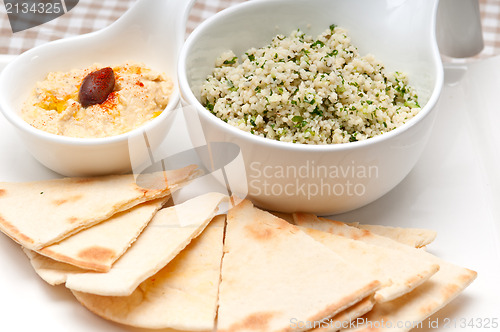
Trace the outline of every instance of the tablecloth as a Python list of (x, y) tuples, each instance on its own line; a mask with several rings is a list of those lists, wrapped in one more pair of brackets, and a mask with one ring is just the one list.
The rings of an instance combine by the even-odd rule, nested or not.
[[(138, 0), (80, 0), (76, 6), (65, 14), (51, 21), (36, 27), (15, 33), (12, 32), (3, 0), (0, 0), (0, 54), (19, 54), (33, 47), (53, 40), (86, 33), (104, 28), (116, 20), (129, 8)], [(473, 58), (472, 60), (485, 58), (500, 54), (500, 0), (480, 0), (481, 21), (485, 46), (482, 52)], [(244, 0), (197, 0), (192, 9), (187, 24), (187, 35), (203, 21), (212, 15), (225, 8), (246, 1)]]

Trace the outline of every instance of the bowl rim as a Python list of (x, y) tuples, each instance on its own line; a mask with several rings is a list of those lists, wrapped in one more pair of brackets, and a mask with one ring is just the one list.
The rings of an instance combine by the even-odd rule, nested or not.
[[(149, 121), (127, 132), (117, 135), (102, 137), (74, 137), (55, 134), (47, 132), (32, 126), (21, 117), (21, 112), (14, 109), (4, 98), (0, 98), (0, 111), (6, 119), (18, 129), (23, 132), (43, 140), (63, 145), (86, 146), (93, 146), (119, 143), (144, 132), (147, 132), (161, 123), (165, 120), (178, 108), (180, 100), (180, 88), (177, 80), (172, 80), (174, 88), (170, 96), (167, 106), (162, 110), (161, 114)], [(0, 73), (0, 86), (6, 80), (13, 69), (19, 61), (23, 61), (24, 57), (30, 57), (37, 48), (33, 48), (15, 57), (7, 65)], [(47, 44), (40, 45), (40, 47), (53, 43), (58, 43), (68, 39), (87, 37), (98, 32), (97, 31), (88, 34), (60, 40), (56, 40)]]
[(436, 21), (438, 1), (434, 1), (431, 20), (430, 33), (430, 42), (433, 64), (436, 73), (434, 86), (431, 94), (427, 102), (415, 116), (405, 123), (398, 127), (390, 131), (365, 140), (353, 142), (333, 144), (310, 144), (287, 142), (280, 141), (255, 135), (237, 128), (223, 121), (219, 118), (208, 111), (199, 101), (195, 96), (188, 82), (187, 75), (186, 59), (205, 29), (225, 19), (226, 17), (245, 10), (249, 7), (265, 6), (272, 2), (275, 3), (284, 2), (284, 0), (275, 0), (267, 1), (257, 0), (238, 4), (225, 9), (208, 18), (192, 31), (186, 40), (179, 54), (178, 63), (177, 77), (182, 98), (186, 101), (188, 105), (193, 106), (197, 110), (197, 114), (221, 129), (236, 137), (237, 139), (249, 141), (257, 145), (266, 145), (278, 149), (283, 149), (292, 151), (309, 152), (317, 151), (321, 152), (340, 151), (366, 147), (386, 141), (398, 136), (407, 131), (422, 121), (434, 109), (440, 96), (444, 80), (444, 70), (439, 51), (436, 38)]

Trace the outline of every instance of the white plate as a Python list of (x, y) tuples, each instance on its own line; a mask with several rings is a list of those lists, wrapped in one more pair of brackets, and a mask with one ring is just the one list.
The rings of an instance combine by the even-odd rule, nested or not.
[[(497, 329), (478, 326), (488, 319), (500, 322), (500, 210), (497, 205), (500, 200), (500, 150), (500, 137), (497, 130), (500, 116), (497, 97), (500, 91), (500, 57), (462, 67), (447, 70), (447, 76), (452, 82), (445, 87), (439, 105), (439, 112), (431, 139), (419, 163), (404, 181), (390, 193), (368, 206), (352, 212), (336, 216), (337, 220), (408, 227), (432, 228), (439, 232), (435, 242), (428, 247), (429, 251), (451, 262), (476, 270), (478, 274), (477, 280), (450, 304), (423, 323), (422, 331), (493, 331)], [(80, 306), (64, 286), (52, 287), (38, 278), (19, 246), (5, 236), (0, 234), (0, 259), (2, 270), (0, 274), (0, 306), (2, 330), (22, 332), (40, 330), (83, 332), (94, 331), (147, 331), (121, 326), (101, 319)], [(19, 142), (13, 130), (0, 115), (0, 181), (26, 181), (53, 178), (58, 176), (36, 162)], [(185, 132), (181, 130), (173, 135), (181, 147)], [(0, 56), (0, 70), (10, 57)], [(476, 328), (463, 324), (472, 322)], [(429, 322), (433, 322), (433, 328), (429, 327)]]

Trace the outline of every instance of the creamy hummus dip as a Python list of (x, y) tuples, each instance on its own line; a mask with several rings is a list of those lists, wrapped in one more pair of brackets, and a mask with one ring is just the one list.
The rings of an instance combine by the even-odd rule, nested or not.
[(38, 82), (34, 90), (22, 110), (22, 116), (25, 121), (37, 128), (47, 132), (59, 135), (84, 138), (94, 138), (118, 135), (127, 132), (140, 126), (161, 114), (169, 102), (169, 98), (173, 90), (173, 82), (163, 74), (146, 67), (142, 64), (126, 63), (112, 68), (115, 76), (115, 82), (114, 89), (102, 103), (84, 107), (78, 100), (79, 89), (84, 78), (89, 74), (104, 67), (103, 65), (96, 64), (84, 69), (77, 69), (66, 72), (51, 72), (44, 81)]

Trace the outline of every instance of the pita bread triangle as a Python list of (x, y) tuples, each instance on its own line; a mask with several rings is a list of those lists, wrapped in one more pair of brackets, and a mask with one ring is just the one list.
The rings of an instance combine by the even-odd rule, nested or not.
[(59, 242), (43, 248), (36, 252), (58, 261), (67, 263), (83, 269), (88, 269), (100, 272), (107, 272), (115, 261), (129, 248), (156, 213), (170, 197), (167, 197), (154, 200), (137, 205), (128, 210), (117, 213), (110, 218), (98, 224), (83, 230)]
[(129, 296), (121, 297), (108, 297), (72, 291), (76, 298), (91, 311), (104, 318), (116, 322), (142, 328), (173, 328), (181, 330), (200, 331), (210, 331), (214, 329), (217, 304), (217, 297), (223, 248), (223, 240), (225, 216), (216, 216), (198, 238), (194, 239), (178, 256), (161, 270), (140, 284), (136, 290)]
[[(419, 248), (424, 247), (434, 241), (437, 235), (435, 231), (427, 229), (394, 227), (381, 225), (375, 225), (361, 224), (358, 222), (353, 222), (351, 223), (346, 223), (347, 225), (361, 229), (365, 229), (375, 234), (387, 237), (404, 244)], [(293, 215), (289, 213), (271, 212), (272, 214), (293, 224)]]
[(396, 241), (413, 247), (418, 248), (424, 247), (434, 241), (437, 235), (435, 231), (426, 229), (412, 228), (406, 228), (396, 227), (377, 225), (369, 225), (357, 223), (353, 225), (349, 225), (360, 229), (364, 229), (369, 231), (374, 234), (382, 236), (388, 237)]
[(317, 321), (329, 318), (360, 301), (375, 291), (379, 285), (378, 281), (352, 266), (336, 254), (307, 235), (296, 227), (281, 219), (254, 207), (250, 201), (245, 200), (228, 211), (219, 297), (219, 305), (217, 327), (218, 332), (257, 331), (269, 332), (278, 331), (288, 331), (294, 319), (298, 321)]
[(69, 275), (75, 274), (79, 274), (88, 272), (88, 270), (82, 269), (72, 265), (54, 260), (48, 257), (39, 254), (26, 248), (22, 248), (24, 252), (30, 260), (31, 265), (40, 278), (49, 284), (53, 286), (65, 283)]
[(85, 228), (89, 227), (109, 218), (117, 212), (124, 211), (143, 202), (166, 196), (179, 187), (179, 185), (197, 175), (196, 166), (189, 166), (178, 170), (154, 173), (144, 176), (153, 186), (146, 188), (139, 187), (136, 183), (132, 174), (106, 176), (90, 178), (71, 178), (21, 183), (0, 183), (0, 230), (24, 247), (33, 250), (37, 250), (61, 240)]
[(398, 322), (411, 322), (417, 324), (443, 307), (459, 295), (477, 276), (476, 272), (447, 262), (420, 249), (416, 249), (385, 237), (374, 234), (367, 230), (349, 226), (344, 223), (323, 218), (319, 218), (313, 215), (299, 213), (294, 215), (294, 220), (296, 224), (325, 231), (349, 238), (389, 248), (396, 248), (401, 251), (418, 251), (440, 265), (440, 270), (427, 281), (412, 291), (392, 301), (384, 303), (377, 303), (370, 312), (359, 318), (357, 326), (351, 327), (345, 331), (381, 331), (392, 325), (394, 331), (409, 331), (413, 326), (397, 328)]
[(322, 332), (327, 332), (338, 331), (343, 328), (347, 328), (352, 321), (370, 311), (373, 307), (375, 303), (373, 296), (369, 296), (331, 318), (331, 319), (318, 322), (311, 322), (312, 328), (307, 331)]
[[(57, 283), (65, 283), (68, 288), (82, 292), (106, 296), (129, 296), (137, 287), (140, 283), (156, 273), (172, 260), (176, 255), (188, 245), (191, 240), (199, 235), (215, 215), (220, 202), (228, 197), (219, 193), (209, 193), (194, 198), (180, 204), (160, 210), (129, 249), (119, 258), (108, 272), (102, 273), (81, 270), (70, 265), (52, 260), (29, 253), (32, 258), (32, 264), (42, 278), (52, 284)], [(178, 215), (190, 220), (189, 226), (181, 226), (185, 221), (179, 219)]]
[(398, 250), (370, 244), (310, 228), (299, 226), (299, 228), (316, 240), (332, 250), (347, 261), (361, 267), (381, 282), (381, 287), (375, 294), (375, 300), (378, 302), (385, 302), (390, 301), (404, 294), (409, 292), (427, 280), (439, 270), (439, 265), (434, 260), (430, 260), (418, 255), (402, 252)]

